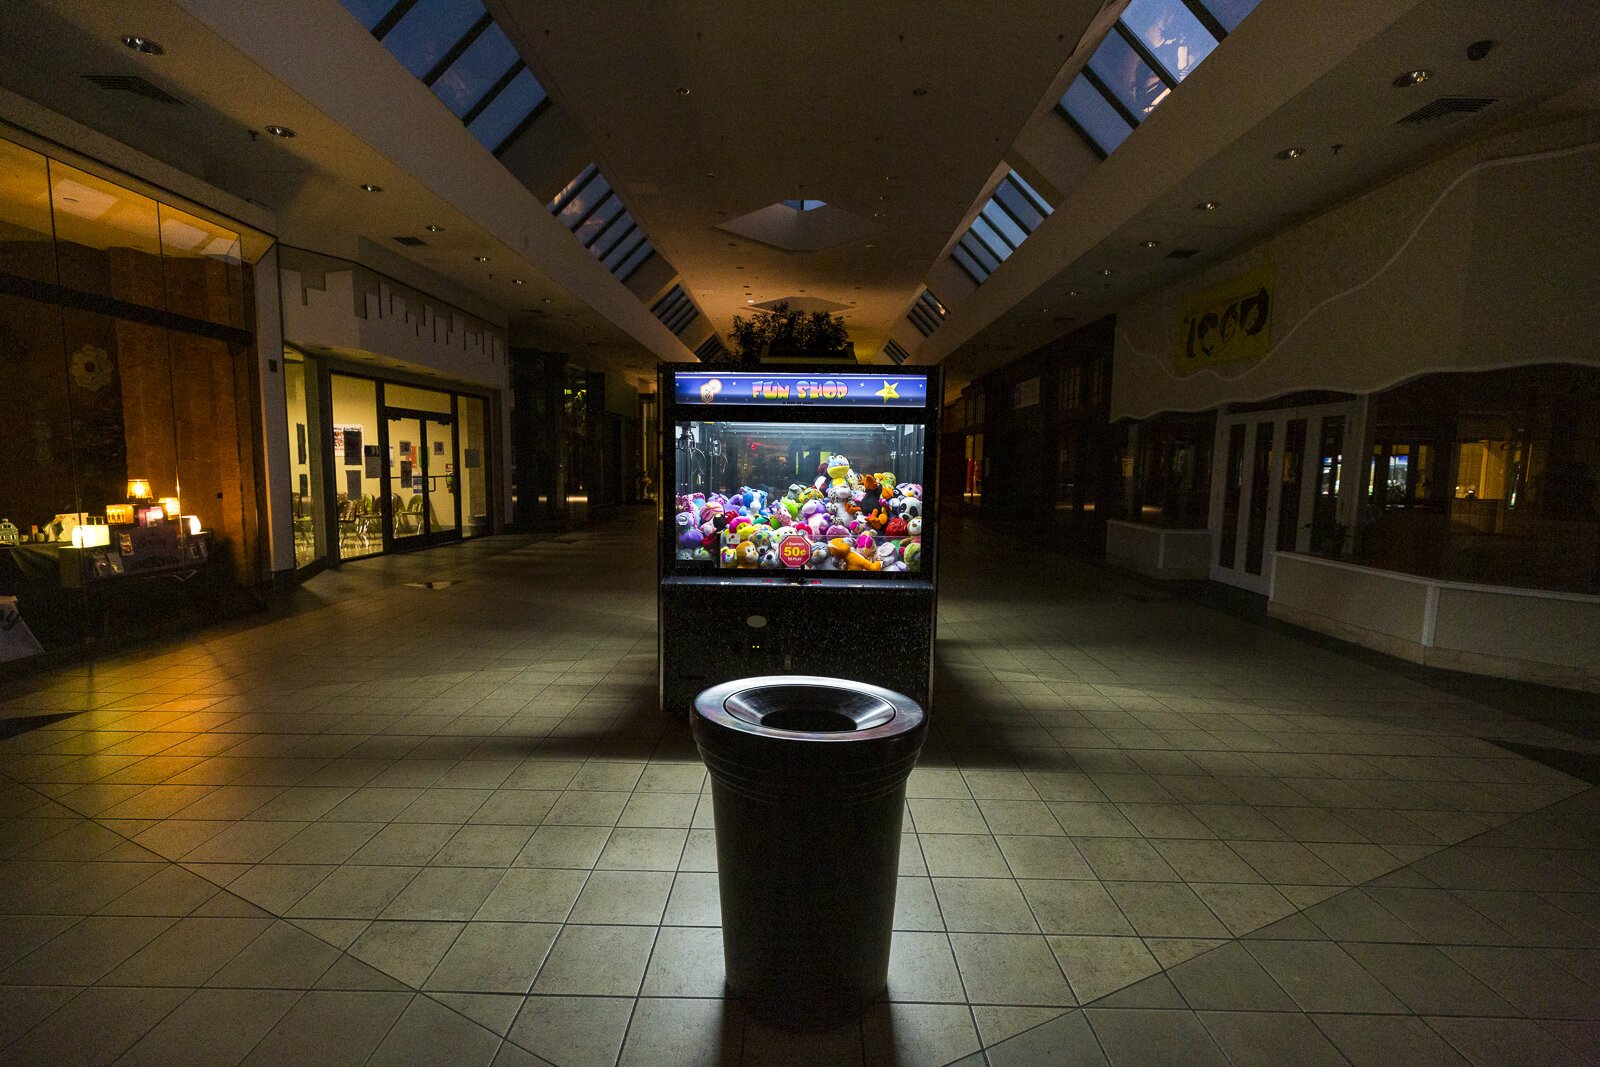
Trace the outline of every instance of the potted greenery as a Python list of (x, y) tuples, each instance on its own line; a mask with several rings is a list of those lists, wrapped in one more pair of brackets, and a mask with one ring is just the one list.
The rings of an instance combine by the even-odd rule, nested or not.
[(734, 317), (730, 334), (735, 350), (707, 361), (712, 366), (758, 366), (764, 359), (855, 358), (843, 318), (824, 311), (808, 313), (790, 307), (787, 302), (780, 302), (748, 319), (738, 315)]

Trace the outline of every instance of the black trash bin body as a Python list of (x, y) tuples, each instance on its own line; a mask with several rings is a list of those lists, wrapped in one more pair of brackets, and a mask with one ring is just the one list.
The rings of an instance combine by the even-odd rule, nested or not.
[(915, 764), (927, 727), (923, 710), (908, 697), (874, 686), (837, 679), (790, 675), (737, 680), (709, 689), (697, 698), (692, 722), (695, 739), (711, 775), (727, 980), (731, 992), (769, 1019), (796, 1024), (819, 1024), (853, 1015), (884, 991), (887, 978), (906, 780)]

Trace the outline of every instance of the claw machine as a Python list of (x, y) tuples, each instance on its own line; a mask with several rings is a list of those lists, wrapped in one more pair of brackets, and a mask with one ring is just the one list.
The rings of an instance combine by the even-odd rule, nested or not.
[(663, 364), (660, 369), (663, 486), (659, 547), (659, 650), (661, 703), (666, 712), (687, 713), (695, 696), (709, 686), (742, 677), (769, 674), (815, 674), (863, 681), (904, 693), (929, 708), (937, 583), (937, 466), (942, 396), (937, 368), (893, 368), (881, 373), (786, 366), (767, 371), (718, 372), (683, 364)]

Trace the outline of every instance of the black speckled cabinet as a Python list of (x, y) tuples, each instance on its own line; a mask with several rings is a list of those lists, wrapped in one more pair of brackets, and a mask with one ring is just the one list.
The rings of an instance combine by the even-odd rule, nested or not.
[(929, 709), (937, 582), (937, 459), (942, 397), (937, 368), (795, 367), (720, 372), (682, 363), (660, 366), (662, 504), (659, 543), (659, 654), (661, 707), (672, 714), (687, 714), (697, 693), (720, 682), (766, 673), (816, 674), (864, 681), (903, 693)]

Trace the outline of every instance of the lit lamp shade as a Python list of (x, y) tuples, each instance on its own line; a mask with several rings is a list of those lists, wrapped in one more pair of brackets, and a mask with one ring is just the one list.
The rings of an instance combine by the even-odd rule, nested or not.
[(108, 524), (130, 524), (134, 522), (134, 507), (130, 504), (111, 504), (106, 507), (106, 516)]
[(101, 547), (109, 545), (109, 526), (104, 524), (87, 524), (73, 527), (71, 531), (71, 543), (74, 548)]
[(181, 518), (188, 534), (192, 536), (199, 535), (202, 531), (201, 521), (198, 516), (188, 515)]
[(127, 485), (127, 498), (131, 501), (138, 500), (142, 501), (153, 499), (153, 494), (148, 479), (138, 478), (129, 478)]
[(169, 497), (167, 498), (161, 498), (159, 502), (167, 518), (176, 520), (181, 513), (180, 501), (175, 497)]

